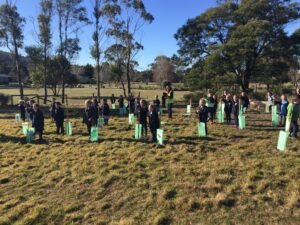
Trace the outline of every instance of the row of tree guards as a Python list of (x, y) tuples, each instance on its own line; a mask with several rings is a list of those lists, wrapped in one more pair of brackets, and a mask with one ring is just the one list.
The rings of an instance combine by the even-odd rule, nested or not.
[[(282, 151), (287, 150), (287, 144), (289, 135), (289, 131), (291, 123), (291, 118), (287, 117), (286, 122), (285, 130), (279, 132), (278, 142), (277, 145), (277, 149)], [(90, 142), (99, 142), (99, 129), (103, 129), (105, 127), (104, 118), (100, 116), (97, 122), (97, 126), (92, 126), (91, 130)], [(128, 123), (130, 126), (134, 126), (134, 139), (138, 140), (142, 138), (142, 125), (138, 123), (135, 123), (135, 118), (134, 114), (130, 113), (128, 115)], [(32, 128), (28, 122), (22, 122), (22, 131), (25, 136), (28, 143), (32, 142), (34, 139), (34, 128)], [(246, 129), (246, 118), (244, 114), (246, 109), (241, 106), (238, 117), (239, 123), (239, 129)], [(217, 110), (218, 119), (218, 123), (223, 124), (224, 122), (225, 110), (225, 103), (219, 103)], [(202, 122), (198, 122), (197, 127), (198, 137), (207, 137), (206, 124)], [(68, 117), (67, 121), (64, 123), (65, 133), (66, 135), (71, 136), (73, 135), (73, 126)], [(272, 118), (272, 125), (277, 128), (278, 122), (277, 107), (273, 105), (271, 114)], [(164, 139), (164, 130), (165, 129), (161, 128), (157, 130), (157, 144), (163, 145), (165, 140)], [(186, 118), (190, 118), (192, 111), (192, 104), (187, 105), (186, 112), (182, 115)], [(123, 116), (126, 115), (126, 106), (119, 109), (119, 116)], [(16, 123), (21, 123), (20, 114), (16, 114), (15, 119)], [(267, 103), (266, 106), (265, 112), (269, 114), (269, 108)], [(159, 111), (160, 119), (164, 111), (162, 108)], [(167, 122), (160, 120), (162, 128)], [(115, 109), (115, 103), (111, 108)]]

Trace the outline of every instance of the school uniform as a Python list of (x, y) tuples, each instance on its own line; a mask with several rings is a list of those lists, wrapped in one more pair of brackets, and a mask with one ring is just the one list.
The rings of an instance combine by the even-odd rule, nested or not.
[(121, 97), (118, 99), (119, 107), (120, 109), (124, 107), (124, 99), (125, 98)]
[(44, 116), (41, 110), (38, 109), (37, 111), (32, 114), (33, 115), (32, 118), (32, 127), (35, 128), (35, 133), (38, 133), (39, 139), (40, 140), (42, 140), (43, 133), (44, 127)]
[(111, 104), (115, 104), (116, 100), (117, 99), (113, 96), (111, 96), (110, 101), (111, 99)]
[(174, 93), (173, 89), (170, 89), (169, 93), (168, 91), (167, 94), (166, 98), (167, 102), (168, 116), (170, 118), (172, 118), (172, 112), (174, 100)]
[(137, 97), (135, 100), (135, 104), (134, 113), (137, 117), (138, 115), (138, 113), (140, 109), (140, 101)]
[(144, 134), (147, 135), (147, 125), (148, 109), (145, 107), (141, 107), (139, 110), (138, 116), (139, 122), (142, 126), (142, 137)]
[(160, 100), (159, 99), (155, 99), (154, 101), (153, 99), (153, 104), (154, 104), (156, 108), (156, 112), (160, 112)]
[(295, 137), (297, 137), (297, 134), (299, 130), (298, 121), (300, 114), (300, 105), (298, 104), (289, 104), (288, 108), (288, 112), (292, 114), (290, 115), (286, 115), (291, 119), (290, 136)]
[(135, 99), (132, 95), (129, 99), (128, 110), (130, 113), (134, 113), (135, 109)]
[(209, 115), (210, 120), (213, 122), (214, 118), (214, 114), (215, 100), (211, 97), (209, 98), (207, 98), (206, 101), (206, 105), (208, 109)]
[(201, 106), (198, 106), (197, 110), (198, 118), (200, 123), (205, 123), (205, 127), (206, 133), (207, 135), (207, 122), (209, 115), (209, 110), (207, 106), (205, 105)]
[(268, 96), (268, 102), (269, 108), (269, 112), (272, 112), (272, 107), (274, 103), (274, 99), (275, 100), (273, 96)]
[(98, 102), (95, 103), (94, 104), (93, 102), (92, 107), (94, 111), (94, 117), (93, 122), (94, 120), (93, 125), (96, 126), (97, 126), (99, 117), (99, 107)]
[(287, 113), (287, 109), (289, 104), (289, 102), (285, 100), (284, 101), (280, 101), (279, 106), (279, 111), (280, 121), (280, 125), (284, 126), (285, 125), (285, 121)]
[(234, 125), (237, 126), (239, 125), (239, 109), (240, 111), (239, 106), (239, 102), (237, 101), (238, 102), (233, 101), (232, 109), (232, 113), (234, 117)]
[(55, 120), (57, 130), (57, 134), (59, 134), (61, 131), (61, 134), (64, 134), (64, 119), (65, 117), (63, 108), (59, 107), (55, 109), (54, 114), (54, 122)]
[(240, 97), (241, 103), (241, 105), (244, 107), (242, 108), (247, 110), (250, 104), (250, 101), (248, 97), (246, 96), (242, 96)]
[(84, 110), (83, 119), (83, 123), (85, 123), (87, 127), (88, 133), (90, 136), (91, 132), (91, 127), (94, 125), (95, 121), (94, 122), (95, 118), (95, 112), (93, 107), (89, 107)]
[(32, 124), (33, 121), (33, 117), (34, 111), (33, 106), (29, 105), (27, 107), (27, 112), (29, 116), (29, 119)]
[(53, 121), (54, 117), (56, 108), (56, 106), (55, 102), (52, 102), (50, 108), (49, 112), (50, 110), (50, 116), (52, 119)]
[(162, 96), (162, 107), (165, 108), (166, 108), (166, 95), (168, 95), (164, 92)]
[(231, 124), (231, 115), (233, 106), (233, 102), (230, 100), (226, 100), (226, 98), (224, 102), (225, 106), (225, 110), (224, 108), (225, 113), (226, 121), (227, 124)]
[(19, 104), (19, 107), (18, 105), (20, 112), (20, 116), (23, 122), (26, 120), (26, 109), (24, 105), (25, 104)]
[(149, 113), (149, 125), (152, 136), (152, 141), (155, 142), (157, 141), (157, 128), (158, 130), (160, 126), (160, 122), (159, 117), (157, 111), (154, 111)]
[(110, 112), (110, 108), (108, 104), (106, 103), (104, 103), (101, 107), (101, 112), (103, 116), (105, 125), (107, 125), (109, 120)]

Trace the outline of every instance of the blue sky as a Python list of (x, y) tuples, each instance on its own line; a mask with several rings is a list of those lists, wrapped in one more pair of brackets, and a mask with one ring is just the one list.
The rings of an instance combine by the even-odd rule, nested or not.
[[(139, 53), (136, 58), (140, 65), (138, 69), (146, 69), (149, 64), (153, 62), (156, 56), (164, 54), (162, 55), (170, 56), (176, 52), (178, 48), (174, 35), (178, 29), (187, 21), (187, 19), (195, 17), (209, 8), (215, 6), (215, 0), (143, 0), (148, 11), (151, 12), (155, 19), (153, 23), (149, 25), (147, 23), (142, 29), (142, 31), (138, 38), (144, 46), (144, 50)], [(39, 13), (39, 0), (13, 0), (17, 2), (17, 6), (20, 14), (25, 17), (27, 22), (25, 26), (24, 33), (25, 38), (24, 45), (27, 46), (36, 43), (37, 39), (37, 25), (36, 18)], [(89, 54), (89, 49), (92, 44), (91, 36), (93, 31), (92, 25), (83, 28), (79, 35), (80, 41), (80, 45), (82, 48), (79, 57), (75, 62), (83, 65), (87, 63), (95, 64)], [(54, 21), (53, 25), (54, 49), (57, 45), (58, 35), (56, 21)], [(92, 0), (85, 0), (85, 5), (89, 11), (89, 15), (91, 18), (92, 4)], [(298, 21), (287, 28), (289, 32), (291, 32), (300, 27), (300, 23)], [(0, 3), (4, 3), (6, 0), (0, 0)], [(300, 2), (300, 0), (295, 1)]]

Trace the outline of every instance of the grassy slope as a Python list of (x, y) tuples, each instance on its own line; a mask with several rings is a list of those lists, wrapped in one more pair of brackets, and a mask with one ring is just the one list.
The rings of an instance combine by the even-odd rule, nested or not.
[(135, 141), (132, 137), (134, 128), (127, 125), (127, 118), (112, 118), (110, 125), (101, 132), (101, 143), (88, 143), (88, 138), (85, 134), (85, 128), (79, 119), (72, 119), (75, 124), (75, 135), (70, 137), (56, 135), (54, 125), (47, 119), (46, 144), (25, 144), (19, 127), (14, 125), (13, 119), (0, 119), (0, 224), (164, 224), (298, 224), (300, 216), (299, 177), (300, 162), (299, 158), (300, 140), (290, 140), (289, 151), (281, 152), (275, 150), (279, 130), (269, 127), (269, 115), (249, 113), (249, 129), (241, 131), (225, 125), (214, 124), (209, 126), (209, 138), (199, 139), (196, 134), (196, 120), (184, 121), (178, 111), (174, 119), (164, 126), (167, 142), (164, 147), (144, 141)]

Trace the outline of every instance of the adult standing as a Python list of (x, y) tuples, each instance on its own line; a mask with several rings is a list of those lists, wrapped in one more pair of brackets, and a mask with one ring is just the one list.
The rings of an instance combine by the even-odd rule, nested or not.
[(56, 99), (54, 98), (52, 98), (52, 102), (50, 108), (50, 116), (52, 121), (54, 121), (54, 117), (56, 108)]
[(167, 96), (166, 100), (168, 112), (168, 117), (171, 118), (172, 118), (172, 112), (174, 100), (174, 92), (170, 84), (169, 84), (167, 85), (166, 86), (166, 92)]

